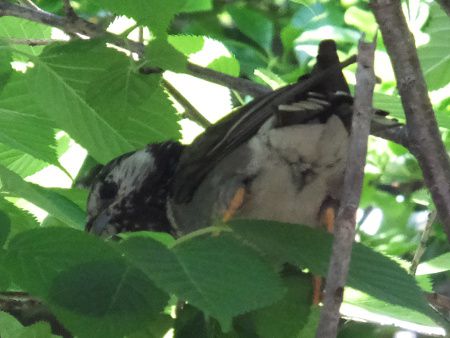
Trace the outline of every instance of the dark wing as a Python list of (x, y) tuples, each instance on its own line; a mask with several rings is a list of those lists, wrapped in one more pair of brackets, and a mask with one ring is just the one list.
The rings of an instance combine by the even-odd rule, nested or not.
[[(342, 91), (348, 92), (348, 87), (341, 88), (341, 86), (332, 90), (328, 88), (322, 88), (322, 84), (334, 78), (342, 79), (347, 87), (341, 71), (342, 66), (339, 62), (334, 41), (326, 40), (320, 44), (317, 64), (310, 75), (301, 79), (297, 83), (286, 86), (262, 97), (257, 98), (250, 103), (238, 109), (208, 129), (196, 139), (184, 152), (177, 169), (172, 187), (172, 197), (176, 203), (185, 203), (190, 201), (196, 189), (205, 177), (217, 163), (243, 143), (249, 140), (260, 128), (268, 118), (277, 112), (277, 107), (281, 104), (287, 104), (305, 99), (309, 91), (319, 91), (326, 95), (331, 92)], [(332, 55), (324, 55), (324, 53)]]

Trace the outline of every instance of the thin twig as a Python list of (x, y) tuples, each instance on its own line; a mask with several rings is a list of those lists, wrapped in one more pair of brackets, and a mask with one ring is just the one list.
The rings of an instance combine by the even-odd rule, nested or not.
[(372, 132), (373, 135), (396, 143), (401, 145), (407, 149), (409, 150), (410, 143), (409, 140), (407, 131), (406, 127), (402, 125), (397, 127), (392, 128), (388, 128), (381, 130), (379, 130)]
[(406, 117), (409, 140), (409, 148), (418, 161), (423, 173), (425, 183), (430, 191), (439, 216), (442, 222), (449, 241), (450, 241), (450, 161), (440, 135), (434, 112), (428, 94), (427, 88), (420, 65), (413, 37), (408, 28), (401, 6), (401, 2), (397, 0), (371, 0), (370, 4), (381, 30), (386, 48), (394, 69), (398, 87)]
[(13, 38), (9, 39), (6, 39), (6, 42), (12, 45), (19, 45), (38, 46), (43, 46), (58, 42), (63, 42), (66, 40), (46, 39), (20, 39)]
[(335, 234), (325, 290), (324, 306), (321, 312), (316, 338), (327, 338), (336, 337), (340, 315), (339, 311), (343, 298), (344, 288), (347, 278), (355, 233), (356, 213), (359, 203), (362, 188), (367, 151), (368, 138), (370, 131), (370, 124), (373, 112), (372, 103), (375, 80), (373, 65), (376, 42), (368, 43), (360, 41), (358, 51), (358, 66), (356, 76), (356, 84), (352, 123), (346, 167), (340, 208), (337, 215), (335, 227)]
[(27, 6), (33, 8), (37, 10), (41, 10), (40, 9), (33, 1), (29, 0), (25, 0), (20, 2), (23, 3)]
[(223, 73), (218, 72), (208, 68), (201, 67), (195, 64), (189, 63), (188, 65), (188, 69), (192, 74), (205, 80), (220, 84), (238, 91), (239, 92), (256, 97), (264, 95), (269, 93), (273, 90), (271, 88), (260, 84), (258, 84), (249, 80), (231, 76)]
[(436, 217), (436, 210), (433, 210), (429, 212), (427, 222), (421, 236), (420, 242), (417, 248), (410, 267), (410, 273), (411, 275), (415, 275), (418, 266), (420, 262), (420, 260), (425, 250), (426, 246), (432, 226)]
[(197, 123), (204, 128), (211, 126), (211, 123), (191, 104), (171, 83), (166, 80), (163, 80), (164, 87), (167, 89), (170, 94), (185, 110), (185, 114), (188, 118)]

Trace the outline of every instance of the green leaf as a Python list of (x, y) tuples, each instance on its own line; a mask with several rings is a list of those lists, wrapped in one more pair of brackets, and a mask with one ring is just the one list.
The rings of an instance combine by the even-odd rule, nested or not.
[(41, 170), (49, 165), (48, 163), (37, 159), (30, 155), (18, 150), (9, 148), (9, 147), (3, 144), (0, 144), (0, 164), (4, 166), (13, 171), (22, 177), (26, 177), (31, 175)]
[(367, 11), (360, 8), (356, 6), (351, 6), (346, 10), (344, 18), (345, 22), (349, 25), (354, 26), (359, 30), (365, 33), (369, 37), (373, 35), (376, 31), (378, 27), (375, 19), (371, 11)]
[(163, 314), (159, 314), (156, 318), (146, 319), (147, 327), (140, 331), (131, 334), (126, 337), (128, 338), (159, 338), (164, 337), (167, 332), (173, 327), (174, 320), (170, 316)]
[(25, 181), (19, 176), (5, 167), (0, 165), (0, 179), (3, 191), (8, 191), (11, 195), (23, 198), (45, 210), (52, 215), (56, 217), (68, 225), (75, 228), (82, 229), (84, 228), (85, 218), (85, 213), (76, 205), (68, 199), (52, 191), (31, 183)]
[(185, 56), (169, 43), (166, 39), (162, 38), (158, 38), (151, 41), (146, 48), (146, 54), (147, 58), (152, 66), (159, 67), (165, 70), (170, 70), (176, 72), (186, 72), (186, 64), (187, 60)]
[(12, 55), (11, 51), (7, 48), (4, 48), (0, 39), (0, 92), (1, 92), (7, 83), (12, 74), (12, 66), (11, 68)]
[[(7, 109), (29, 115), (42, 118), (46, 117), (43, 111), (42, 112), (30, 93), (29, 88), (29, 76), (14, 71), (0, 96), (0, 104), (3, 109)], [(51, 119), (47, 119), (50, 126), (51, 124)]]
[(157, 75), (146, 75), (138, 74), (128, 68), (126, 63), (121, 62), (114, 65), (107, 71), (93, 81), (87, 95), (87, 101), (103, 118), (108, 120), (113, 128), (121, 133), (134, 147), (139, 148), (149, 143), (164, 141), (168, 139), (178, 139), (180, 135), (178, 122), (179, 118), (167, 95), (160, 86), (161, 77)]
[(186, 35), (169, 35), (168, 38), (168, 42), (176, 49), (180, 52), (187, 56), (188, 56), (199, 51), (203, 49), (204, 43), (204, 36)]
[(282, 28), (280, 34), (280, 38), (283, 45), (283, 55), (286, 55), (293, 52), (295, 39), (299, 37), (301, 33), (300, 29), (290, 25)]
[(302, 337), (314, 337), (317, 330), (319, 324), (321, 308), (318, 306), (313, 306), (307, 318), (306, 324), (302, 329), (300, 333), (297, 337), (299, 338)]
[[(9, 274), (7, 270), (4, 268), (3, 263), (4, 254), (2, 249), (0, 249), (0, 290), (8, 290), (11, 284), (11, 279)], [(1, 330), (0, 333), (1, 335)]]
[[(270, 267), (263, 262), (256, 252), (241, 244), (225, 232), (219, 235), (205, 235), (183, 240), (178, 243), (170, 250), (158, 242), (145, 238), (132, 238), (121, 243), (121, 247), (127, 258), (145, 272), (154, 281), (156, 285), (197, 307), (218, 320), (224, 330), (229, 330), (232, 317), (273, 303), (281, 298), (284, 291), (276, 274)], [(254, 281), (259, 281), (256, 289)]]
[[(5, 17), (0, 17), (0, 39), (3, 39), (7, 42), (12, 39), (20, 39), (24, 40), (39, 39), (50, 39), (51, 35), (51, 28), (50, 26), (15, 17)], [(19, 52), (14, 53), (14, 60), (25, 61), (29, 59), (22, 53), (38, 56), (43, 49), (43, 46), (30, 46), (26, 44), (12, 44), (14, 50)]]
[(450, 253), (446, 253), (441, 255), (440, 255), (418, 265), (416, 274), (419, 275), (423, 275), (432, 274), (445, 271), (449, 271), (450, 269)]
[[(283, 279), (283, 283), (288, 291), (282, 300), (266, 308), (260, 309), (243, 316), (246, 319), (252, 321), (251, 325), (254, 329), (258, 337), (265, 338), (271, 338), (275, 337), (280, 338), (303, 337), (299, 334), (306, 323), (311, 310), (312, 298), (312, 280), (310, 276), (297, 272), (288, 271)], [(242, 318), (237, 319), (238, 323)]]
[[(39, 107), (33, 99), (29, 92), (27, 76), (20, 73), (14, 72), (0, 95), (0, 104), (1, 108), (0, 117), (0, 123), (2, 126), (0, 134), (0, 141), (6, 145), (0, 145), (0, 162), (6, 165), (12, 169), (16, 169), (22, 174), (31, 174), (37, 169), (42, 169), (46, 164), (36, 160), (39, 159), (54, 164), (58, 163), (54, 149), (56, 145), (52, 121), (45, 117)], [(32, 155), (34, 159), (29, 156)]]
[(75, 188), (65, 189), (67, 188), (48, 188), (48, 190), (52, 191), (68, 199), (77, 205), (81, 210), (85, 211), (89, 192), (87, 189)]
[(428, 25), (425, 27), (424, 32), (430, 35), (430, 42), (418, 48), (418, 52), (425, 78), (426, 78), (429, 90), (434, 90), (446, 86), (450, 77), (450, 45), (448, 42), (448, 37), (450, 34), (450, 22), (446, 14), (436, 2), (430, 5), (430, 16)]
[(250, 8), (234, 6), (228, 6), (227, 9), (238, 29), (245, 35), (255, 42), (267, 52), (271, 50), (274, 31), (273, 24), (269, 19), (262, 14)]
[(252, 76), (255, 68), (262, 68), (267, 67), (267, 57), (255, 48), (247, 44), (238, 41), (230, 40), (224, 40), (222, 41), (232, 54), (236, 56), (240, 63), (241, 72), (248, 76)]
[[(399, 320), (420, 325), (433, 326), (437, 326), (429, 317), (419, 312), (411, 310), (407, 308), (390, 304), (382, 301), (364, 293), (347, 287), (344, 294), (344, 300), (345, 304), (350, 304), (360, 309), (363, 309), (370, 312), (368, 314), (363, 311), (355, 311), (355, 317), (361, 319), (369, 321), (373, 321), (373, 313), (382, 315)], [(346, 313), (347, 316), (352, 313)]]
[(72, 138), (88, 150), (90, 154), (100, 162), (106, 162), (119, 155), (134, 149), (131, 143), (122, 136), (119, 130), (115, 129), (108, 120), (103, 117), (89, 105), (84, 96), (90, 82), (109, 69), (110, 65), (125, 57), (105, 47), (98, 41), (82, 41), (60, 46), (53, 46), (45, 50), (39, 59), (35, 59), (36, 67), (29, 73), (30, 92), (35, 100), (51, 119), (55, 121), (56, 125), (70, 134)]
[(0, 312), (0, 333), (1, 337), (6, 338), (17, 338), (22, 330), (23, 330), (23, 327), (18, 320), (8, 313), (1, 311)]
[(13, 148), (20, 150), (33, 156), (36, 158), (56, 165), (58, 161), (56, 156), (55, 147), (54, 131), (45, 120), (15, 111), (0, 108), (0, 142)]
[(122, 337), (127, 334), (146, 327), (147, 320), (157, 317), (167, 303), (169, 297), (154, 286), (152, 282), (142, 271), (128, 264), (121, 257), (108, 260), (99, 260), (77, 265), (61, 273), (56, 277), (51, 286), (48, 299), (52, 308), (63, 322), (68, 324), (68, 328), (81, 337)]
[(18, 338), (47, 338), (60, 337), (58, 336), (52, 335), (50, 324), (42, 321), (33, 324), (29, 326), (24, 327), (22, 332), (16, 337)]
[(2, 247), (5, 243), (10, 233), (11, 229), (11, 221), (7, 214), (0, 208), (0, 247)]
[(378, 92), (374, 92), (373, 105), (376, 109), (380, 109), (385, 111), (389, 113), (389, 115), (402, 121), (404, 121), (405, 117), (403, 109), (401, 102), (400, 97), (396, 95), (389, 95), (382, 93)]
[(40, 322), (24, 327), (18, 320), (8, 313), (0, 311), (0, 334), (2, 338), (47, 338), (58, 337), (51, 334), (51, 329), (49, 324), (44, 322)]
[(230, 57), (222, 56), (218, 58), (209, 63), (207, 67), (209, 68), (217, 71), (223, 73), (233, 76), (238, 77), (240, 73), (240, 68), (239, 63), (234, 57)]
[[(338, 2), (316, 2), (308, 4), (303, 1), (300, 1), (301, 5), (292, 18), (292, 24), (296, 27), (300, 28), (305, 31), (313, 30), (315, 28), (326, 26), (332, 26), (335, 30), (344, 24), (344, 9), (340, 6)], [(331, 38), (329, 35), (325, 38)]]
[(0, 198), (0, 209), (7, 214), (10, 220), (11, 224), (11, 229), (10, 237), (15, 235), (20, 232), (36, 228), (40, 225), (39, 224), (33, 215), (28, 212), (17, 207), (13, 204), (3, 198)]
[(188, 13), (191, 12), (208, 11), (212, 9), (213, 5), (212, 0), (185, 0), (184, 3), (179, 11), (180, 12)]
[(161, 243), (165, 246), (170, 246), (174, 244), (175, 243), (175, 239), (169, 234), (164, 232), (142, 231), (138, 231), (136, 232), (128, 232), (120, 233), (118, 236), (123, 239), (128, 239), (137, 237), (140, 238), (150, 238), (157, 241)]
[[(264, 221), (235, 221), (230, 224), (234, 232), (257, 247), (263, 252), (267, 253), (276, 258), (281, 262), (287, 262), (309, 269), (316, 275), (326, 276), (329, 258), (331, 252), (332, 236), (325, 232), (298, 225)], [(390, 259), (358, 243), (354, 242), (347, 285), (371, 295), (383, 301), (419, 312), (433, 318), (434, 314), (428, 305), (420, 289), (416, 284), (413, 278), (404, 270)]]
[(277, 89), (281, 87), (282, 86), (286, 85), (286, 82), (281, 79), (278, 75), (267, 69), (261, 68), (255, 70), (254, 75), (268, 85), (273, 89)]
[(179, 12), (181, 8), (185, 5), (186, 0), (167, 0), (163, 1), (157, 0), (134, 0), (132, 3), (120, 0), (97, 0), (94, 2), (119, 15), (123, 15), (134, 18), (140, 25), (149, 26), (155, 35), (164, 35), (174, 15)]
[(13, 277), (15, 283), (31, 293), (42, 298), (61, 322), (78, 337), (122, 337), (131, 332), (146, 328), (148, 318), (157, 318), (169, 297), (153, 286), (152, 282), (141, 271), (130, 265), (108, 244), (86, 233), (67, 228), (40, 228), (19, 234), (10, 241), (5, 259), (6, 267)]

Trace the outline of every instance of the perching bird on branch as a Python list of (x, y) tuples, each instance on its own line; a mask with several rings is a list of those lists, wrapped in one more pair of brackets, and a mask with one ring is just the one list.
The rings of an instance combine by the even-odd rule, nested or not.
[(311, 74), (303, 77), (296, 83), (277, 90), (238, 109), (201, 134), (191, 145), (185, 146), (173, 141), (149, 145), (144, 149), (123, 155), (107, 164), (96, 177), (89, 196), (87, 231), (106, 237), (125, 231), (149, 230), (166, 232), (179, 236), (230, 218), (264, 219), (319, 226), (326, 207), (339, 200), (345, 164), (352, 99), (340, 68), (346, 64), (339, 64), (334, 41), (326, 40), (320, 44), (317, 62)]

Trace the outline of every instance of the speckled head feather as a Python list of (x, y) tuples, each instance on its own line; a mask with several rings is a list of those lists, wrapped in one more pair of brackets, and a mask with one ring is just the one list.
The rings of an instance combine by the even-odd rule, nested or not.
[(120, 232), (146, 230), (172, 232), (166, 216), (165, 206), (170, 183), (183, 147), (180, 143), (170, 141), (165, 143), (152, 144), (139, 151), (125, 154), (111, 161), (99, 172), (93, 185), (88, 200), (88, 215), (87, 230), (93, 233), (106, 236), (115, 234)]

